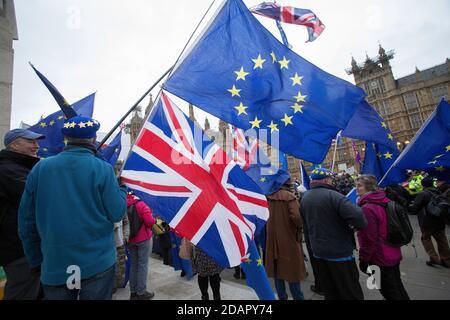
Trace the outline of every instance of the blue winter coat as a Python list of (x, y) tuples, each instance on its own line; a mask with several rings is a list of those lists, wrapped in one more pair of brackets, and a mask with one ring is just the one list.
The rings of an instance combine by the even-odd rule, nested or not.
[(81, 279), (86, 279), (104, 271), (113, 266), (116, 260), (116, 253), (114, 239), (114, 223), (120, 221), (126, 212), (126, 190), (119, 187), (111, 165), (95, 157), (92, 151), (86, 148), (74, 146), (68, 146), (62, 153), (39, 162), (33, 169), (28, 177), (19, 210), (19, 234), (23, 244), (24, 250), (31, 267), (41, 266), (41, 282), (46, 285), (65, 285), (69, 276), (67, 270), (69, 266), (79, 266), (81, 273)]

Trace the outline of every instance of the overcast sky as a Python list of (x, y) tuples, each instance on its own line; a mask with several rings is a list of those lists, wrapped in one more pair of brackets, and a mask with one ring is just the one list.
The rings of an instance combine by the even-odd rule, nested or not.
[[(102, 123), (101, 131), (106, 132), (175, 61), (186, 42), (210, 4), (213, 0), (166, 0), (162, 1), (146, 0), (15, 0), (19, 39), (14, 43), (15, 55), (13, 98), (12, 127), (18, 126), (21, 121), (31, 124), (35, 124), (41, 115), (47, 115), (58, 110), (56, 103), (29, 66), (29, 60), (56, 86), (69, 102), (73, 103), (93, 92), (97, 92), (94, 117)], [(396, 55), (392, 63), (394, 76), (398, 78), (413, 73), (416, 67), (424, 69), (443, 63), (450, 54), (450, 0), (423, 1), (419, 0), (310, 0), (294, 1), (285, 0), (277, 2), (283, 5), (290, 5), (313, 10), (326, 26), (324, 33), (313, 43), (305, 43), (307, 36), (306, 28), (299, 26), (285, 25), (285, 31), (294, 51), (326, 71), (353, 83), (353, 77), (347, 76), (344, 70), (349, 67), (352, 54), (358, 62), (363, 62), (367, 50), (368, 56), (377, 56), (379, 41), (386, 50), (396, 50)], [(257, 18), (280, 39), (274, 21), (263, 17)], [(205, 114), (196, 109), (198, 121), (203, 125)], [(259, 4), (260, 0), (245, 0), (245, 4), (249, 7)], [(207, 22), (221, 2), (216, 0)], [(175, 99), (183, 110), (187, 111), (187, 104)], [(149, 103), (147, 99), (141, 104), (145, 107)]]

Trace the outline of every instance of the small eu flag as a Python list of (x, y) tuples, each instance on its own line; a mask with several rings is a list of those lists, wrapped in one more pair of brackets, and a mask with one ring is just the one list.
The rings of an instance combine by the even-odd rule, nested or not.
[[(45, 158), (55, 155), (61, 152), (65, 148), (64, 138), (61, 130), (63, 127), (65, 119), (64, 113), (60, 110), (42, 119), (36, 124), (28, 129), (34, 132), (44, 134), (46, 138), (38, 141), (39, 146), (38, 157)], [(94, 93), (77, 102), (72, 106), (76, 113), (82, 116), (92, 117), (95, 98), (95, 93)]]
[(389, 183), (392, 182), (398, 183), (394, 173), (394, 169), (409, 169), (422, 170), (439, 179), (445, 181), (450, 182), (450, 105), (447, 101), (442, 100), (435, 110), (421, 128), (416, 134), (412, 141), (404, 150), (394, 163), (393, 167), (389, 172), (384, 179)]

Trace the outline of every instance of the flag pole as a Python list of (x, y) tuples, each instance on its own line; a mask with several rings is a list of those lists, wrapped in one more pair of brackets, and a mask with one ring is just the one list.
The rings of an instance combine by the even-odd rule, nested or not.
[(335, 147), (334, 150), (333, 159), (331, 171), (334, 172), (335, 162), (336, 158), (336, 154), (337, 150), (338, 140), (340, 136), (341, 131), (339, 131), (336, 137), (335, 143)]
[(174, 65), (169, 68), (152, 86), (130, 109), (117, 123), (111, 130), (104, 138), (100, 143), (97, 149), (98, 151), (102, 146), (113, 133), (128, 116), (139, 104), (154, 88), (158, 83), (162, 81), (164, 77), (171, 74), (171, 73), (177, 65), (191, 40), (205, 18), (214, 4), (216, 0), (213, 0), (212, 2), (203, 16), (183, 48)]
[(148, 89), (145, 93), (130, 109), (116, 124), (108, 133), (99, 144), (97, 148), (97, 150), (101, 149), (102, 146), (107, 140), (114, 132), (125, 120), (131, 112), (133, 112), (136, 108), (149, 93), (155, 88), (157, 84), (163, 80), (165, 76), (169, 74), (169, 72), (173, 69), (173, 65)]

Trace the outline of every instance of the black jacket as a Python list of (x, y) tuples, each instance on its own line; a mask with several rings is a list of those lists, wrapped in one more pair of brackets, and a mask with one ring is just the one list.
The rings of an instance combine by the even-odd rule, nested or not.
[(0, 266), (4, 266), (24, 256), (22, 244), (18, 234), (18, 210), (22, 194), (24, 190), (27, 176), (33, 167), (40, 159), (5, 150), (1, 150), (0, 153)]
[(439, 190), (435, 188), (427, 188), (416, 195), (416, 197), (410, 208), (410, 212), (418, 215), (418, 219), (419, 225), (422, 229), (425, 229), (435, 231), (445, 230), (445, 223), (443, 219), (439, 217), (430, 216), (426, 212), (426, 207), (431, 200), (433, 194), (440, 194)]
[(317, 257), (327, 259), (337, 259), (351, 256), (356, 247), (354, 235), (354, 231), (362, 229), (367, 226), (367, 221), (363, 214), (362, 209), (351, 203), (349, 199), (339, 193), (331, 186), (323, 184), (316, 184), (312, 189), (306, 192), (302, 198), (300, 205), (302, 214), (308, 235), (307, 235), (313, 254)]

